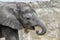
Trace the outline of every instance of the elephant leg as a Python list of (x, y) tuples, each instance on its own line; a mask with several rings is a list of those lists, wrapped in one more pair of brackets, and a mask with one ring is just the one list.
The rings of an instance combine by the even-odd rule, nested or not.
[(0, 28), (0, 38), (2, 38), (3, 37), (1, 29), (1, 26)]
[(18, 33), (18, 31), (10, 28), (8, 27), (3, 27), (2, 29), (2, 33), (5, 38), (5, 40), (19, 40)]

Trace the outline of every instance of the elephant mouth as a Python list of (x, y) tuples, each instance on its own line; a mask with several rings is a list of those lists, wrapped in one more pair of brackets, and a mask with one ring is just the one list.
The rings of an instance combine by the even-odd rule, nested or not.
[(31, 26), (27, 25), (22, 26), (24, 27), (24, 33), (28, 33), (30, 31), (30, 27)]
[(27, 25), (24, 25), (24, 32), (27, 33), (31, 30), (35, 30), (36, 32), (40, 31), (36, 29), (38, 29), (38, 25), (31, 26)]
[(24, 28), (24, 32), (27, 33), (31, 30), (34, 30), (35, 31), (37, 35), (44, 35), (46, 32), (46, 28), (44, 26), (40, 27), (39, 25), (29, 26), (31, 25), (25, 25)]

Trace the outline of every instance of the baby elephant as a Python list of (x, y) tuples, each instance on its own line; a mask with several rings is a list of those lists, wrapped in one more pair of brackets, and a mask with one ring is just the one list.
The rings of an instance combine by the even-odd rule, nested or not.
[(6, 39), (7, 40), (19, 40), (18, 34), (18, 30), (21, 30), (22, 28), (26, 28), (26, 30), (29, 29), (33, 29), (37, 26), (41, 27), (42, 29), (41, 33), (38, 31), (36, 31), (36, 34), (41, 35), (45, 34), (46, 33), (46, 29), (45, 25), (41, 22), (37, 16), (35, 11), (29, 4), (20, 2), (21, 3), (6, 3), (0, 7), (0, 34), (3, 34), (1, 35), (0, 36), (2, 37), (3, 35)]

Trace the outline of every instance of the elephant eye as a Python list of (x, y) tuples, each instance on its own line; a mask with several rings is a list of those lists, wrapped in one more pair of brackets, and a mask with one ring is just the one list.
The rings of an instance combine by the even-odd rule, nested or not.
[(30, 20), (30, 18), (25, 18), (28, 20)]

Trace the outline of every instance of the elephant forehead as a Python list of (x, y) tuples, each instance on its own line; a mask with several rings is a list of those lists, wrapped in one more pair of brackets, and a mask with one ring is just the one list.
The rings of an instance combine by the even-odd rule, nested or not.
[(31, 8), (28, 6), (23, 7), (25, 6), (21, 7), (21, 11), (25, 12), (26, 10), (31, 11)]
[(34, 15), (30, 13), (27, 13), (22, 16), (27, 17), (32, 17)]

